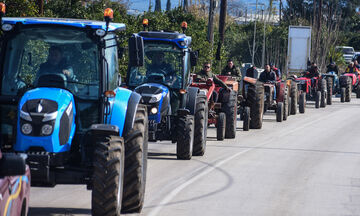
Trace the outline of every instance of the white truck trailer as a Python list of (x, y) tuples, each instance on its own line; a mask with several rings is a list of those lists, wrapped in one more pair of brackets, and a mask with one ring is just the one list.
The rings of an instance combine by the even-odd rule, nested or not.
[(311, 26), (289, 26), (288, 43), (287, 66), (287, 73), (301, 73), (307, 69), (307, 63), (310, 58), (311, 42)]

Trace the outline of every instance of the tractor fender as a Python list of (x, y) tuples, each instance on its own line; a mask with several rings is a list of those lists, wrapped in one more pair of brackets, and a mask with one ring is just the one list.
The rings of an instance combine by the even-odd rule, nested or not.
[(135, 110), (131, 110), (131, 108), (127, 106), (130, 99), (133, 92), (127, 89), (118, 87), (120, 88), (115, 89), (115, 97), (111, 98), (109, 98), (110, 107), (110, 111), (109, 113), (105, 113), (105, 124), (115, 125), (118, 127), (119, 131), (118, 135), (123, 137), (125, 125), (127, 112), (132, 112), (130, 111), (135, 112)]
[(123, 133), (123, 135), (125, 135), (133, 128), (134, 124), (136, 111), (141, 99), (141, 95), (135, 92), (132, 92), (129, 99), (126, 113), (125, 122)]
[(188, 109), (191, 115), (195, 115), (196, 104), (197, 100), (197, 96), (199, 92), (199, 88), (195, 87), (189, 87), (187, 93), (186, 109)]

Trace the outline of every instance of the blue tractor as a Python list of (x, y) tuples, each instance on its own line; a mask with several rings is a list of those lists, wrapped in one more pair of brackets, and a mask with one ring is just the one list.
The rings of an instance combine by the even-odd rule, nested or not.
[[(148, 122), (146, 106), (140, 104), (141, 97), (138, 93), (119, 87), (121, 83), (118, 68), (118, 53), (124, 49), (118, 49), (118, 37), (116, 33), (125, 29), (125, 24), (111, 23), (112, 9), (106, 9), (105, 22), (96, 21), (46, 18), (2, 18), (2, 32), (0, 81), (0, 144), (3, 151), (15, 151), (29, 154), (27, 161), (31, 169), (32, 184), (36, 186), (54, 186), (58, 184), (86, 184), (88, 189), (92, 189), (92, 215), (121, 215), (119, 213), (140, 212), (143, 205), (146, 179)], [(143, 62), (143, 42), (141, 37), (132, 37), (129, 41), (130, 59), (134, 66), (141, 66)]]
[(142, 95), (142, 103), (147, 106), (149, 113), (149, 141), (170, 140), (176, 144), (176, 154), (178, 159), (189, 160), (193, 156), (201, 156), (205, 154), (207, 128), (208, 106), (205, 92), (196, 87), (191, 87), (191, 68), (196, 65), (198, 52), (191, 50), (191, 38), (183, 33), (158, 31), (143, 31), (135, 35), (144, 39), (144, 67), (132, 66), (128, 68), (127, 81), (127, 86)]

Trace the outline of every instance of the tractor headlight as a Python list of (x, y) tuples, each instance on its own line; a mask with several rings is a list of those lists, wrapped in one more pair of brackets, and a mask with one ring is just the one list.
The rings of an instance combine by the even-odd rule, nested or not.
[(51, 135), (53, 128), (53, 126), (48, 124), (46, 124), (42, 126), (41, 131), (42, 135), (46, 136)]
[(31, 124), (27, 123), (26, 123), (22, 125), (21, 130), (23, 134), (28, 135), (32, 132), (32, 128)]
[(162, 97), (162, 93), (160, 93), (158, 94), (152, 95), (151, 100), (150, 98), (149, 103), (156, 103), (160, 101)]
[(32, 120), (32, 119), (29, 113), (27, 112), (23, 112), (25, 111), (20, 110), (20, 118), (22, 118), (23, 119), (31, 122)]
[(159, 110), (155, 107), (152, 107), (150, 110), (151, 114), (156, 114), (158, 111)]

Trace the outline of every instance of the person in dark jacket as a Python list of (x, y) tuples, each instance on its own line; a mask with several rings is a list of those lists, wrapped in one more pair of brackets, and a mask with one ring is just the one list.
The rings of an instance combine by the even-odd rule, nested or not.
[[(203, 69), (198, 73), (195, 81), (200, 81), (205, 82), (210, 78), (212, 78), (214, 83), (220, 86), (228, 91), (231, 91), (231, 88), (230, 88), (221, 80), (214, 75), (211, 70), (211, 65), (209, 62), (205, 62), (203, 65)], [(213, 93), (213, 101), (216, 102), (217, 102), (218, 96), (217, 92), (215, 90)]]
[(339, 71), (337, 66), (335, 62), (331, 62), (328, 66), (327, 64), (327, 69), (326, 73), (330, 72), (334, 72), (338, 75), (339, 75)]
[(316, 63), (312, 63), (310, 67), (306, 73), (305, 74), (306, 77), (310, 78), (319, 77), (320, 75), (318, 69), (318, 67)]
[[(276, 76), (274, 71), (272, 71), (269, 64), (266, 64), (265, 66), (265, 70), (260, 74), (259, 81), (266, 83), (270, 83), (268, 82), (275, 83), (276, 81)], [(274, 91), (273, 98), (275, 101), (276, 97), (276, 87), (274, 87), (273, 89)]]
[(266, 64), (265, 66), (265, 70), (260, 74), (259, 81), (264, 82), (275, 82), (276, 80), (276, 76), (274, 71), (272, 71), (269, 64)]
[(253, 78), (257, 78), (258, 71), (257, 70), (255, 66), (253, 64), (251, 67), (246, 70), (246, 74), (245, 76)]
[(229, 76), (233, 76), (238, 77), (239, 80), (241, 80), (241, 73), (239, 68), (235, 66), (232, 60), (230, 58), (227, 62), (227, 66), (222, 70), (221, 75)]

